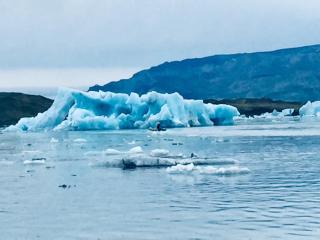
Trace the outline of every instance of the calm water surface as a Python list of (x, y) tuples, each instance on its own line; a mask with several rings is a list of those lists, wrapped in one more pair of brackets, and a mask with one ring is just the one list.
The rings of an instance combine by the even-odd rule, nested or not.
[[(242, 124), (237, 126), (184, 129), (173, 129), (161, 134), (155, 134), (144, 130), (88, 132), (14, 133), (0, 133), (0, 239), (175, 239), (320, 239), (320, 124), (315, 124), (290, 122), (285, 124), (262, 124), (250, 125)], [(158, 148), (167, 149), (173, 154), (181, 153), (188, 156), (192, 153), (217, 160), (237, 160), (235, 165), (249, 168), (251, 173), (222, 175), (193, 172), (168, 173), (165, 168), (143, 168), (130, 170), (94, 165), (97, 161), (111, 157), (100, 153), (108, 148), (125, 151), (140, 145), (145, 152)], [(36, 160), (37, 164), (29, 164), (32, 159)], [(231, 166), (221, 164), (220, 168), (226, 168)], [(65, 184), (66, 188), (58, 187)]]

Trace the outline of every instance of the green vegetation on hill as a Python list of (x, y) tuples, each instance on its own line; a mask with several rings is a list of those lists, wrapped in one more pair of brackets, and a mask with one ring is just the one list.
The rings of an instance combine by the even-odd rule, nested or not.
[(20, 118), (25, 117), (31, 117), (36, 116), (39, 112), (43, 112), (47, 110), (51, 105), (53, 101), (42, 96), (29, 95), (20, 93), (10, 93), (4, 92), (6, 93), (0, 93), (0, 127), (6, 126), (14, 124), (18, 122)]

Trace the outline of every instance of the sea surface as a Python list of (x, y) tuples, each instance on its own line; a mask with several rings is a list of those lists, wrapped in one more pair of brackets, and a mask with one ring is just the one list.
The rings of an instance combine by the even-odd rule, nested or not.
[[(82, 132), (0, 133), (0, 239), (12, 240), (35, 239), (176, 239), (320, 239), (320, 121), (269, 121), (241, 122), (234, 126), (172, 129), (159, 133), (141, 130), (101, 131)], [(175, 159), (187, 160), (186, 164), (175, 167), (147, 164), (163, 157), (174, 163)], [(138, 164), (142, 158), (145, 164), (126, 169), (119, 165), (125, 157)], [(201, 159), (201, 164), (197, 166), (197, 159)]]

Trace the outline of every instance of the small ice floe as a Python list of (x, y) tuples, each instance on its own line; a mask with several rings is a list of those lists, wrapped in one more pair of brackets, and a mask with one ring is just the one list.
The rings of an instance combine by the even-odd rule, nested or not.
[(132, 140), (134, 141), (128, 142), (128, 145), (132, 145), (136, 144), (136, 141)]
[(142, 154), (143, 152), (142, 148), (139, 146), (132, 148), (128, 151), (128, 154)]
[(51, 138), (50, 143), (59, 143), (59, 140), (55, 138)]
[(182, 174), (189, 173), (209, 174), (220, 175), (227, 175), (242, 174), (246, 174), (250, 172), (249, 168), (236, 166), (225, 167), (221, 167), (219, 168), (211, 166), (196, 166), (192, 163), (186, 165), (180, 164), (173, 166), (167, 168), (166, 171), (169, 173), (174, 173), (172, 174), (179, 173), (184, 173)]
[(166, 170), (168, 173), (172, 173), (189, 172), (193, 171), (195, 169), (195, 165), (192, 163), (185, 165), (184, 164), (180, 164), (173, 166), (167, 168)]
[(215, 142), (220, 143), (224, 142), (228, 142), (228, 140), (223, 138), (219, 138), (215, 139)]
[(22, 163), (25, 165), (41, 165), (46, 163), (46, 158), (34, 158), (31, 160), (26, 160)]
[(104, 151), (103, 152), (104, 155), (121, 155), (119, 154), (123, 153), (118, 150), (109, 148), (110, 149), (107, 149)]
[(150, 156), (155, 157), (168, 157), (169, 155), (169, 151), (165, 149), (155, 149), (150, 152)]
[(74, 142), (77, 143), (85, 143), (88, 141), (86, 139), (82, 138), (81, 138), (74, 139)]

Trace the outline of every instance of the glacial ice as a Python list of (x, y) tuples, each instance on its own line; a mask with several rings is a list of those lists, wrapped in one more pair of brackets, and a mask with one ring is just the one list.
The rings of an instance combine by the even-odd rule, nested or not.
[(320, 101), (311, 102), (309, 101), (299, 109), (299, 115), (302, 116), (313, 116), (320, 117)]
[(109, 149), (111, 148), (108, 149), (103, 152), (105, 156), (106, 155), (120, 155), (121, 153), (121, 152), (115, 149)]
[(271, 113), (267, 112), (260, 115), (255, 115), (254, 118), (267, 118), (265, 119), (281, 118), (291, 116), (292, 116), (293, 112), (294, 114), (294, 109), (288, 108), (290, 109), (284, 109), (280, 112), (275, 109)]
[(50, 143), (59, 143), (59, 140), (55, 138), (51, 138)]
[(130, 154), (139, 154), (143, 153), (143, 151), (141, 147), (139, 146), (131, 148), (128, 152)]
[(205, 126), (220, 125), (227, 125), (233, 123), (233, 117), (238, 116), (239, 112), (234, 106), (222, 105), (205, 104), (200, 100), (187, 100), (177, 93), (169, 94), (162, 94), (155, 92), (150, 92), (140, 96), (136, 93), (126, 94), (118, 94), (110, 92), (84, 92), (76, 90), (61, 88), (58, 92), (57, 96), (52, 106), (45, 113), (39, 113), (36, 117), (28, 118), (23, 118), (14, 126), (10, 126), (7, 130), (37, 131), (46, 130), (84, 130), (117, 129), (148, 128), (154, 128), (158, 121), (164, 128), (179, 127)]
[(36, 160), (26, 160), (22, 163), (25, 165), (39, 165), (44, 164), (47, 162), (43, 159), (40, 159)]
[(165, 149), (155, 149), (150, 152), (150, 156), (155, 157), (168, 157), (169, 155), (169, 151)]
[(88, 141), (86, 139), (82, 138), (81, 138), (74, 139), (74, 142), (77, 143), (85, 143)]
[(219, 168), (211, 166), (196, 166), (192, 163), (185, 165), (180, 164), (173, 166), (167, 168), (166, 170), (167, 172), (172, 174), (183, 173), (193, 173), (208, 174), (225, 175), (242, 174), (246, 174), (250, 172), (249, 168), (236, 166), (224, 167), (219, 167)]

